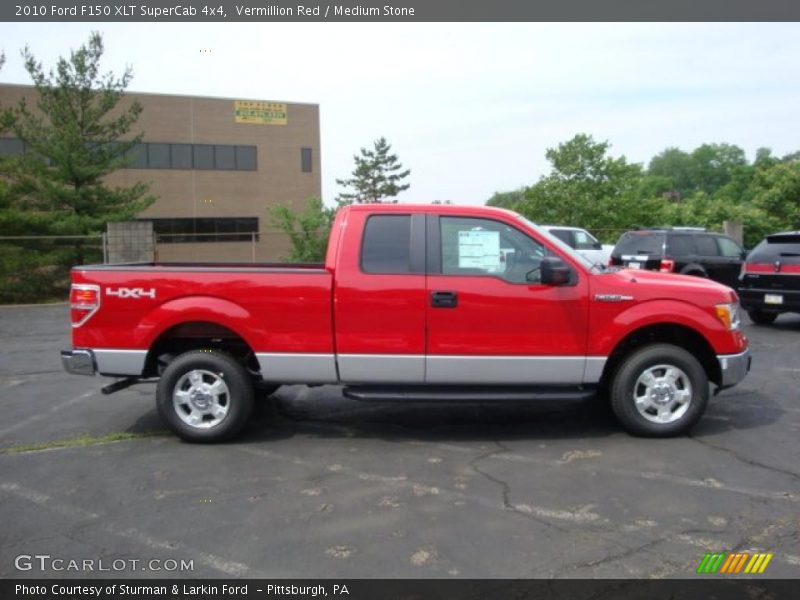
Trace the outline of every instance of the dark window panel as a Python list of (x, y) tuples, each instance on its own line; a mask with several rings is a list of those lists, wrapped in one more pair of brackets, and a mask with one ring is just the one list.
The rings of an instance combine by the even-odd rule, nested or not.
[(147, 168), (147, 145), (143, 143), (137, 143), (129, 150), (128, 155), (130, 157), (131, 161), (129, 168)]
[(410, 273), (410, 239), (411, 217), (407, 215), (382, 215), (369, 217), (367, 223), (362, 244), (361, 265), (363, 270), (368, 273)]
[(701, 235), (696, 237), (695, 241), (696, 249), (696, 254), (699, 256), (719, 256), (719, 251), (714, 237), (706, 235)]
[(176, 169), (192, 169), (192, 144), (170, 144), (171, 162), (171, 168)]
[(257, 234), (254, 239), (258, 240), (258, 218), (252, 217), (245, 218), (166, 218), (144, 219), (151, 221), (159, 243), (199, 243), (245, 241), (251, 241), (253, 232)]
[(236, 167), (234, 146), (228, 145), (214, 145), (215, 159), (215, 168), (222, 170), (234, 170)]
[(209, 145), (198, 144), (193, 146), (193, 160), (195, 169), (200, 169), (209, 170), (214, 168), (214, 145)]
[(170, 168), (170, 149), (169, 144), (163, 143), (147, 143), (147, 149), (148, 159), (147, 163), (149, 168), (156, 169), (166, 169)]
[(304, 146), (301, 150), (301, 171), (305, 173), (312, 173), (312, 149)]
[(0, 138), (0, 155), (18, 155), (24, 153), (24, 144), (21, 139), (13, 138)]
[(255, 146), (235, 146), (236, 160), (236, 170), (257, 170), (257, 155)]

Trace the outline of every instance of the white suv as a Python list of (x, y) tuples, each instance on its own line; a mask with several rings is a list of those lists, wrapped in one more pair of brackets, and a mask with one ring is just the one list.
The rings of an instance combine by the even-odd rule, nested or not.
[(541, 227), (583, 255), (588, 259), (595, 263), (603, 265), (608, 265), (611, 253), (614, 247), (613, 245), (603, 245), (597, 239), (584, 229), (575, 227), (552, 225), (542, 225)]

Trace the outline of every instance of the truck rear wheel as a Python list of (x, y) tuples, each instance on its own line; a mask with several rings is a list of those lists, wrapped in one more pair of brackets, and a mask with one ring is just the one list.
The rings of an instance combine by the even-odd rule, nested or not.
[(648, 346), (629, 355), (620, 366), (612, 380), (610, 391), (612, 409), (624, 427), (632, 434), (651, 437), (666, 437), (684, 434), (700, 419), (707, 405), (709, 392), (708, 378), (703, 367), (693, 355), (680, 347), (664, 344)]
[(251, 378), (243, 366), (227, 355), (213, 350), (194, 350), (178, 356), (165, 368), (157, 386), (156, 397), (157, 406), (160, 416), (173, 432), (186, 441), (211, 443), (228, 440), (240, 432), (252, 413), (254, 392)]

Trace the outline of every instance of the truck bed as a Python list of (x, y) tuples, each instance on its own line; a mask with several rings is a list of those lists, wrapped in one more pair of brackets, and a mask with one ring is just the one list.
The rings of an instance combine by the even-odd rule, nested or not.
[(76, 266), (72, 271), (73, 284), (93, 286), (100, 289), (100, 306), (85, 324), (73, 328), (74, 347), (145, 351), (173, 327), (190, 323), (214, 323), (225, 328), (246, 342), (253, 351), (324, 353), (333, 353), (333, 335), (331, 301), (333, 277), (321, 264), (259, 263), (138, 263), (130, 264)]

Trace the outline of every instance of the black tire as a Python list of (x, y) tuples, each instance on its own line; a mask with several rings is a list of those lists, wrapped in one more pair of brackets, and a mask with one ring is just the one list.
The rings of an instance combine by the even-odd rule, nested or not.
[[(708, 377), (700, 362), (689, 352), (679, 347), (667, 344), (658, 344), (644, 347), (625, 358), (614, 375), (610, 388), (610, 395), (612, 410), (625, 429), (636, 436), (655, 437), (667, 437), (685, 434), (695, 425), (706, 409), (709, 395)], [(639, 381), (649, 370), (654, 377), (653, 392), (656, 396), (648, 396), (645, 392), (649, 389), (646, 384)], [(673, 367), (672, 374), (680, 373), (680, 377), (671, 386), (668, 382), (666, 369), (660, 367)], [(641, 410), (637, 406), (634, 394), (645, 398)], [(651, 397), (663, 398), (664, 406), (648, 399)], [(664, 417), (671, 420), (662, 422), (658, 419), (662, 409)], [(677, 402), (680, 397), (689, 398), (684, 402)]]
[[(237, 435), (249, 419), (253, 410), (254, 394), (251, 377), (242, 365), (227, 354), (211, 350), (195, 350), (183, 354), (174, 359), (165, 369), (158, 383), (156, 393), (156, 404), (161, 418), (174, 433), (184, 440), (192, 442), (211, 443), (226, 441)], [(199, 395), (198, 402), (208, 404), (199, 408), (189, 400), (193, 391)], [(209, 411), (194, 426), (185, 419), (198, 418), (203, 409)], [(210, 414), (215, 410), (224, 411), (224, 417)], [(180, 399), (173, 400), (179, 393), (186, 402), (180, 405)], [(190, 378), (195, 377), (196, 383)]]
[(778, 315), (777, 313), (766, 312), (757, 309), (753, 309), (748, 311), (748, 315), (750, 319), (754, 324), (759, 325), (768, 325), (773, 323), (776, 319)]

